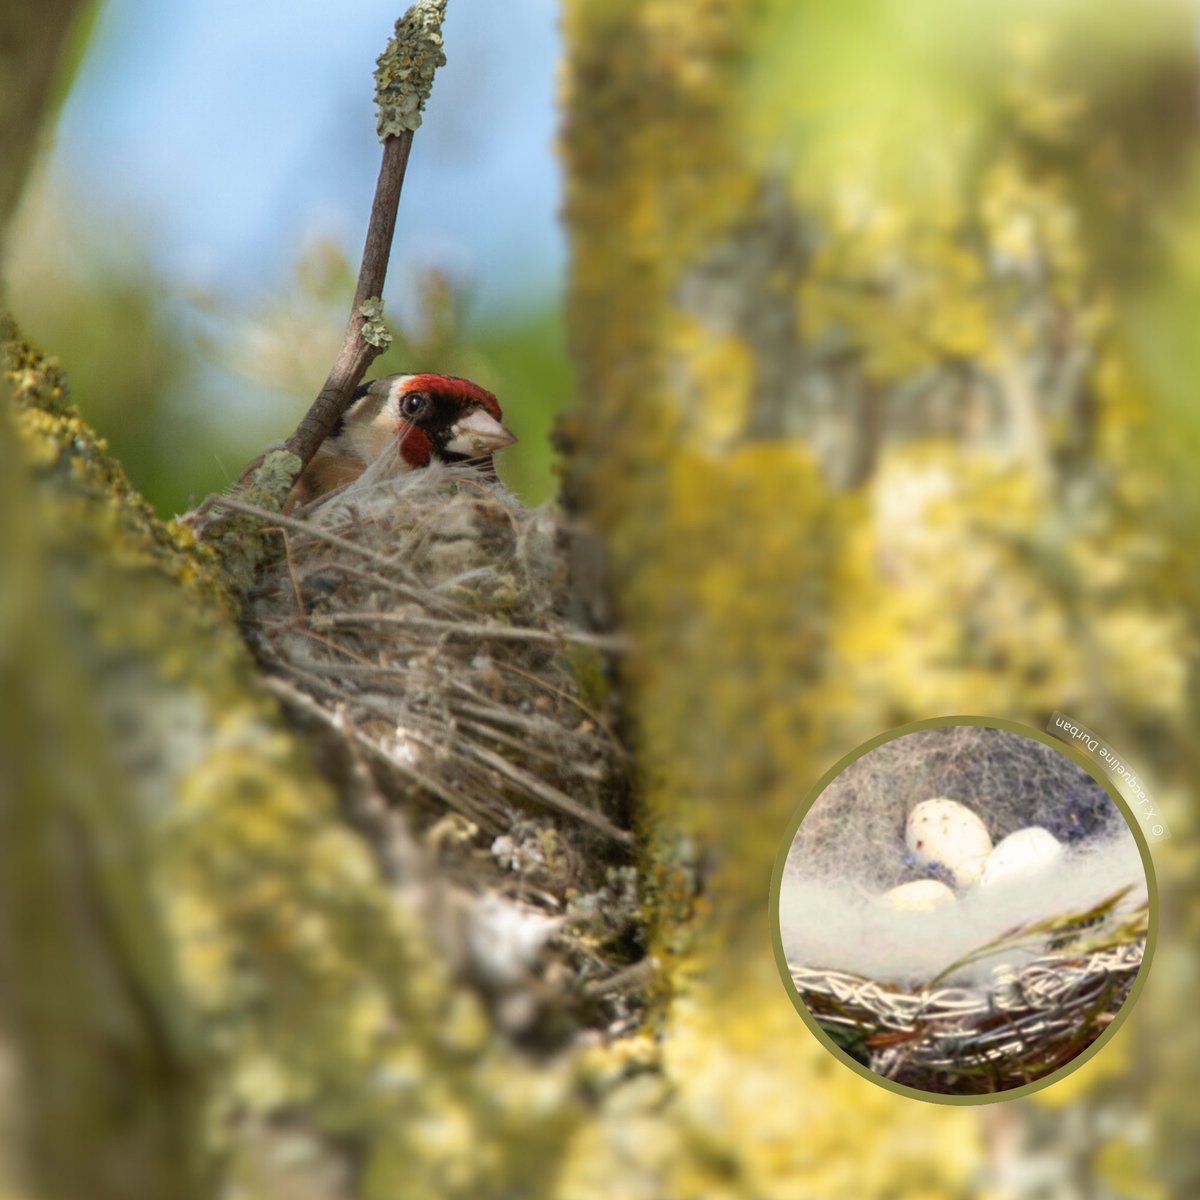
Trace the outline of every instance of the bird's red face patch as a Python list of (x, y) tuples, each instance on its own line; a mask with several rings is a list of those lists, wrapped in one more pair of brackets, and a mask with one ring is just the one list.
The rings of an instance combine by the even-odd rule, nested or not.
[(418, 468), (428, 466), (433, 456), (433, 443), (426, 433), (419, 427), (407, 421), (400, 421), (397, 433), (397, 446), (402, 459), (409, 467)]
[(498, 421), (503, 419), (501, 408), (495, 395), (472, 381), (459, 377), (436, 374), (418, 374), (409, 376), (404, 382), (404, 391), (422, 391), (459, 399), (466, 403), (475, 402)]

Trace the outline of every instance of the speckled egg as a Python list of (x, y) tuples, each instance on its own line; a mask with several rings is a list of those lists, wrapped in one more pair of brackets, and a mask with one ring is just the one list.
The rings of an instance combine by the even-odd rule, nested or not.
[(906, 825), (906, 842), (909, 850), (921, 863), (938, 864), (949, 870), (958, 887), (978, 881), (992, 847), (990, 835), (980, 818), (966, 806), (952, 799), (937, 797), (920, 802), (910, 812)]
[(1035, 875), (1061, 858), (1065, 848), (1048, 830), (1039, 826), (1029, 826), (1011, 833), (997, 844), (985, 862), (980, 881), (981, 886), (991, 886), (1002, 881), (1007, 882)]

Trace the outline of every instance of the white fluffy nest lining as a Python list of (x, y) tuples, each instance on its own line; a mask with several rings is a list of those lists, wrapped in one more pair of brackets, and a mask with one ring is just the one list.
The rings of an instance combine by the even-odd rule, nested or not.
[[(564, 987), (599, 996), (606, 978), (624, 973), (636, 949), (636, 877), (628, 859), (626, 756), (617, 737), (610, 674), (618, 639), (587, 626), (589, 596), (572, 587), (573, 566), (592, 544), (552, 511), (527, 509), (473, 468), (439, 466), (408, 473), (385, 457), (353, 484), (286, 518), (269, 518), (281, 531), (282, 552), (263, 572), (248, 608), (247, 632), (270, 686), (294, 718), (316, 734), (336, 780), (365, 779), (379, 806), (400, 819), (425, 865), (460, 892), (455, 908), (469, 913), (451, 952), (521, 1015), (503, 1021), (518, 1034), (545, 1017), (548, 972)], [(619, 1020), (621, 1004), (610, 1004), (597, 1022)]]
[[(1100, 786), (1065, 755), (1033, 738), (983, 726), (953, 726), (914, 732), (883, 744), (854, 762), (825, 789), (802, 821), (789, 853), (780, 895), (780, 931), (793, 980), (802, 999), (833, 1037), (875, 1070), (929, 1091), (1000, 1091), (1045, 1074), (1091, 1044), (1123, 1004), (1141, 967), (1148, 927), (1147, 881), (1136, 843), (1119, 810)], [(930, 854), (930, 828), (914, 822), (914, 814), (929, 809), (970, 809), (958, 858), (943, 844)], [(1051, 854), (1019, 863), (1013, 852), (1049, 846)], [(937, 902), (929, 906), (904, 902), (931, 893)]]

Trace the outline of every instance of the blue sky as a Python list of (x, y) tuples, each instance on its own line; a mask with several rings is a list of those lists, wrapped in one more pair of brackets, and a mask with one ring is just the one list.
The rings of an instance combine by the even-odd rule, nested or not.
[[(405, 0), (362, 0), (342, 5), (320, 0), (157, 0), (108, 0), (60, 120), (50, 163), (52, 179), (71, 197), (103, 213), (117, 211), (138, 224), (153, 259), (178, 286), (232, 295), (268, 292), (284, 283), (306, 238), (333, 233), (356, 264), (380, 155), (374, 131), (371, 69)], [(411, 158), (394, 250), (393, 282), (406, 264), (437, 263), (469, 279), (477, 310), (512, 307), (558, 286), (565, 252), (557, 214), (559, 186), (554, 152), (554, 77), (558, 48), (555, 0), (450, 0), (445, 31), (448, 62), (440, 73)]]

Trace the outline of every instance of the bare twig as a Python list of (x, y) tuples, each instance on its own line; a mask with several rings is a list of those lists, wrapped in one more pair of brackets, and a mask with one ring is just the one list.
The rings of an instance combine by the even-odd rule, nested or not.
[(491, 750), (477, 743), (466, 743), (464, 752), (522, 788), (526, 794), (536, 797), (549, 806), (591, 826), (595, 830), (622, 844), (632, 844), (633, 835), (615, 825), (601, 814), (594, 811), (560, 790), (552, 786)]
[(290, 529), (298, 533), (307, 534), (341, 550), (362, 557), (383, 567), (392, 567), (391, 556), (382, 556), (368, 547), (337, 535), (314, 524), (241, 501), (232, 496), (223, 496), (219, 498), (221, 506), (242, 514), (260, 519), (270, 528)]
[[(356, 743), (369, 757), (396, 774), (402, 776), (485, 828), (500, 829), (500, 822), (470, 796), (450, 786), (439, 778), (421, 771), (398, 756), (390, 754), (377, 742), (359, 731), (351, 729), (351, 735)], [(344, 735), (344, 726), (340, 724), (336, 712), (315, 700), (302, 691), (276, 676), (267, 675), (263, 680), (264, 686), (282, 702), (310, 719)]]
[(404, 130), (398, 135), (384, 138), (382, 160), (368, 226), (358, 281), (347, 326), (339, 352), (322, 388), (297, 428), (285, 443), (285, 448), (299, 457), (303, 469), (335, 426), (367, 368), (386, 346), (384, 338), (371, 343), (362, 336), (368, 318), (364, 309), (370, 299), (382, 296), (399, 202), (413, 136), (413, 130)]
[(557, 646), (576, 644), (614, 652), (623, 652), (629, 649), (629, 641), (622, 637), (588, 633), (575, 630), (547, 630), (502, 625), (491, 622), (468, 623), (396, 612), (351, 612), (323, 614), (315, 621), (321, 627), (382, 626), (391, 625), (440, 631), (448, 636), (527, 642)]
[(655, 956), (649, 956), (602, 979), (594, 980), (583, 985), (581, 991), (585, 997), (593, 998), (615, 993), (627, 992), (644, 989), (661, 968), (661, 960)]

